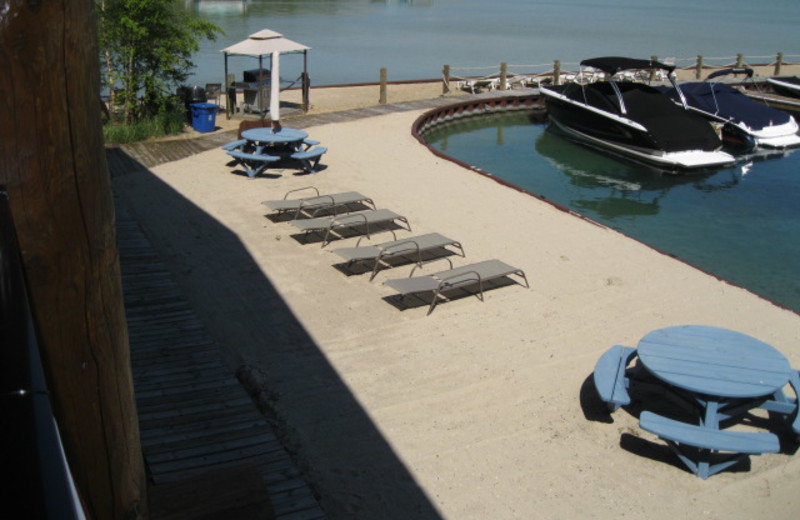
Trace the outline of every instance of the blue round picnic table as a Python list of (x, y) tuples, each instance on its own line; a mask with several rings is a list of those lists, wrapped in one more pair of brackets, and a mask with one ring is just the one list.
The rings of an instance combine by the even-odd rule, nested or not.
[(726, 399), (744, 399), (771, 395), (782, 389), (788, 382), (792, 374), (789, 362), (785, 356), (769, 344), (742, 333), (722, 328), (696, 325), (685, 325), (656, 330), (649, 333), (640, 340), (637, 350), (639, 358), (647, 370), (657, 378), (676, 387), (698, 394)]
[(291, 144), (297, 147), (302, 141), (308, 137), (308, 133), (300, 129), (286, 128), (282, 128), (277, 131), (267, 127), (261, 128), (254, 128), (246, 130), (242, 132), (242, 138), (256, 143), (269, 144)]

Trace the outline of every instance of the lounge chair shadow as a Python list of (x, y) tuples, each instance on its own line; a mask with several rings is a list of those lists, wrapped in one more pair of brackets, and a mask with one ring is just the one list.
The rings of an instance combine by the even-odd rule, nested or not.
[[(368, 261), (340, 262), (332, 265), (342, 273), (347, 276), (357, 276), (372, 273), (374, 264), (373, 260)], [(378, 273), (395, 269), (416, 265), (418, 258), (413, 253), (406, 255), (399, 255), (382, 259), (382, 264), (378, 269)], [(443, 247), (423, 252), (421, 256), (421, 262), (425, 263), (439, 260), (443, 260), (451, 256), (460, 256), (460, 254)], [(414, 274), (424, 274), (423, 270), (417, 269)], [(363, 241), (361, 245), (369, 245)], [(396, 276), (395, 272), (389, 274)], [(402, 236), (397, 238), (402, 240)]]
[[(327, 237), (328, 241), (327, 247), (331, 244), (347, 239), (368, 236), (368, 231), (372, 235), (389, 231), (407, 230), (406, 228), (395, 223), (384, 223), (380, 229), (368, 229), (363, 225), (352, 226), (339, 228), (330, 232)], [(304, 245), (313, 244), (322, 244), (325, 240), (326, 231), (313, 231), (308, 233), (302, 232), (289, 235), (299, 243)]]
[(338, 215), (343, 215), (352, 212), (372, 209), (372, 207), (362, 203), (353, 203), (341, 206), (334, 209), (327, 208), (314, 212), (309, 215), (302, 214), (297, 215), (295, 211), (287, 211), (279, 213), (274, 212), (264, 216), (273, 223), (281, 223), (299, 219), (323, 217)]

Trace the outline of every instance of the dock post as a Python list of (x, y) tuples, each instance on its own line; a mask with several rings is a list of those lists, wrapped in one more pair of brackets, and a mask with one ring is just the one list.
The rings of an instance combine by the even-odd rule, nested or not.
[(380, 87), (379, 104), (384, 105), (387, 103), (387, 68), (380, 68)]
[(310, 80), (309, 76), (307, 72), (302, 72), (302, 108), (304, 113), (308, 112), (310, 104)]
[(226, 74), (226, 92), (227, 96), (226, 105), (226, 109), (227, 119), (230, 119), (233, 114), (237, 111), (236, 95), (235, 76), (234, 74)]
[(737, 55), (735, 67), (738, 68), (742, 68), (744, 65), (744, 56), (742, 53), (738, 53)]
[(500, 85), (499, 90), (508, 90), (507, 73), (507, 62), (501, 62), (500, 67)]
[(778, 52), (776, 58), (776, 60), (774, 72), (774, 76), (779, 76), (781, 72), (781, 68), (783, 60), (783, 54), (782, 52)]
[[(656, 73), (655, 69), (651, 69), (650, 74), (650, 82), (651, 82), (655, 81), (656, 77)], [(652, 57), (651, 55), (651, 61), (653, 62), (657, 62), (658, 60), (658, 56), (653, 55)]]
[(553, 84), (555, 85), (559, 85), (560, 83), (561, 68), (561, 64), (560, 60), (555, 60), (554, 62), (553, 79)]
[(695, 76), (699, 81), (702, 77), (703, 65), (703, 58), (702, 54), (697, 56), (696, 71)]
[(446, 94), (450, 93), (450, 65), (445, 64), (443, 67), (443, 83), (442, 94)]

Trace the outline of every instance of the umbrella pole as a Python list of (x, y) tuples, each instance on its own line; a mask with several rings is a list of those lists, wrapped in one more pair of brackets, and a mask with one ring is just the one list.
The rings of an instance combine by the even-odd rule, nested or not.
[(228, 84), (228, 54), (224, 52), (224, 78), (223, 85), (225, 85), (224, 95), (227, 96), (226, 103), (226, 119), (230, 120), (231, 116), (231, 101), (230, 88), (233, 86)]
[(262, 80), (263, 62), (263, 56), (259, 54), (259, 63), (257, 80), (258, 90), (258, 105), (259, 111), (261, 114), (262, 121), (265, 117), (266, 113), (262, 111), (263, 107), (263, 84)]
[(269, 109), (271, 121), (272, 131), (277, 132), (281, 131), (280, 116), (280, 53), (274, 50), (271, 56), (271, 71), (270, 94), (270, 105)]

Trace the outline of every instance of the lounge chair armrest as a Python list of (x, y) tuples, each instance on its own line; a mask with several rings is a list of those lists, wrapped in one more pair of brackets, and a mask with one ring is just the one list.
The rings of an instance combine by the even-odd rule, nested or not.
[(420, 262), (416, 263), (409, 274), (409, 278), (413, 276), (417, 268), (421, 268), (424, 264), (425, 265), (440, 261), (448, 261), (451, 270), (453, 268), (453, 264), (451, 260), (447, 257), (439, 257), (430, 260), (426, 262)]
[(308, 186), (304, 187), (291, 190), (288, 191), (285, 195), (283, 199), (287, 200), (290, 194), (310, 189), (315, 191), (316, 195), (316, 196), (320, 196), (319, 190), (316, 187), (312, 186)]
[[(469, 283), (477, 282), (482, 285), (482, 278), (479, 272), (474, 270), (469, 270), (448, 276), (440, 277), (440, 287), (449, 286), (453, 287), (464, 284)], [(466, 278), (463, 280), (453, 283), (449, 282), (450, 279), (464, 277), (471, 274), (474, 274), (475, 278)]]
[(387, 253), (388, 254), (396, 254), (399, 252), (391, 252), (389, 251), (402, 246), (414, 245), (413, 250), (417, 252), (418, 255), (421, 255), (421, 250), (419, 244), (416, 240), (412, 239), (397, 242), (389, 245), (384, 248), (381, 254)]

